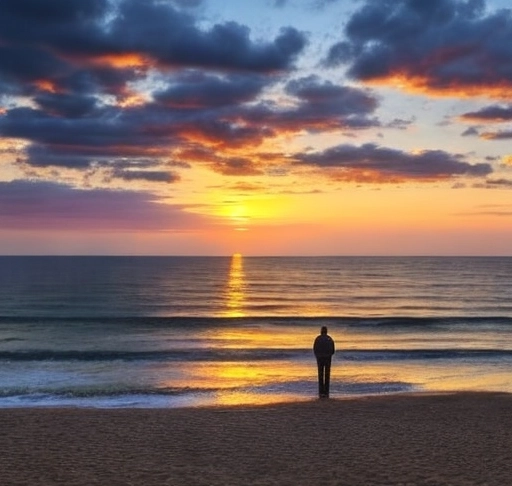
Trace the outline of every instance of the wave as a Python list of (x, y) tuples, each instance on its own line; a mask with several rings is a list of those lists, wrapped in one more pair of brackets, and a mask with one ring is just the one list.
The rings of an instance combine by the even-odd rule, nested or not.
[(214, 350), (196, 349), (161, 351), (117, 351), (111, 350), (77, 351), (34, 350), (28, 351), (8, 351), (0, 352), (0, 362), (55, 361), (53, 362), (68, 361), (149, 361), (172, 362), (217, 361), (221, 362), (230, 361), (256, 361), (278, 359), (291, 359), (306, 353), (311, 354), (310, 350), (260, 348), (256, 350), (250, 349), (222, 349)]
[[(65, 386), (61, 388), (49, 387), (16, 387), (0, 389), (0, 407), (24, 404), (30, 406), (36, 403), (47, 405), (53, 405), (66, 402), (78, 405), (80, 400), (93, 400), (106, 402), (110, 401), (119, 404), (129, 405), (138, 400), (148, 406), (152, 401), (164, 399), (171, 401), (188, 397), (194, 399), (221, 394), (228, 397), (230, 393), (244, 393), (264, 395), (276, 395), (281, 396), (290, 395), (307, 397), (314, 396), (316, 389), (316, 382), (314, 378), (310, 380), (295, 380), (284, 383), (257, 385), (222, 387), (185, 387), (145, 388), (125, 386), (107, 386), (83, 387)], [(417, 385), (410, 383), (398, 381), (363, 381), (357, 382), (341, 381), (331, 383), (331, 390), (333, 394), (352, 395), (361, 395), (411, 392), (419, 389)], [(161, 405), (171, 405), (171, 403), (159, 401)]]
[(491, 324), (507, 326), (512, 326), (512, 317), (498, 316), (462, 316), (456, 315), (443, 317), (427, 316), (423, 317), (393, 316), (377, 316), (357, 317), (338, 315), (340, 316), (274, 316), (245, 317), (222, 317), (212, 316), (208, 317), (194, 316), (151, 317), (143, 316), (120, 316), (116, 317), (106, 316), (67, 317), (57, 316), (53, 317), (45, 316), (0, 316), (0, 326), (9, 325), (25, 325), (42, 326), (52, 324), (66, 324), (70, 326), (84, 324), (124, 326), (137, 326), (161, 328), (204, 328), (227, 327), (250, 325), (303, 326), (334, 325), (352, 327), (420, 327), (424, 328), (437, 326), (466, 325), (476, 326)]
[(213, 387), (197, 388), (190, 387), (174, 388), (138, 388), (126, 386), (128, 387), (65, 387), (61, 388), (49, 387), (42, 387), (35, 389), (32, 387), (17, 387), (0, 389), (0, 398), (19, 397), (30, 397), (34, 399), (65, 398), (117, 397), (130, 395), (134, 396), (138, 395), (151, 396), (177, 396), (187, 394), (208, 393), (212, 393), (229, 390), (229, 388), (217, 388)]
[[(0, 362), (113, 362), (118, 361), (187, 362), (238, 362), (311, 359), (312, 353), (311, 349), (255, 348), (257, 349), (196, 349), (161, 351), (116, 351), (112, 350), (78, 351), (65, 351), (43, 350), (0, 352)], [(338, 350), (336, 354), (336, 361), (389, 361), (426, 360), (497, 359), (512, 358), (512, 349), (495, 349), (451, 348), (449, 349), (376, 349)]]
[(496, 358), (494, 359), (512, 358), (512, 350), (506, 349), (466, 349), (453, 348), (451, 349), (400, 349), (372, 350), (342, 351), (337, 359), (349, 361), (382, 361), (437, 360), (466, 360), (473, 359), (478, 360)]

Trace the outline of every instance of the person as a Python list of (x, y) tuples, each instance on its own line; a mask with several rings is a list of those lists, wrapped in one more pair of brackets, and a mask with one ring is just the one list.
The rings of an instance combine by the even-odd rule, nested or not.
[(319, 398), (329, 398), (329, 393), (330, 377), (331, 361), (332, 357), (335, 352), (335, 345), (333, 339), (328, 334), (328, 330), (326, 326), (322, 326), (320, 333), (315, 339), (313, 349), (317, 361), (318, 369)]

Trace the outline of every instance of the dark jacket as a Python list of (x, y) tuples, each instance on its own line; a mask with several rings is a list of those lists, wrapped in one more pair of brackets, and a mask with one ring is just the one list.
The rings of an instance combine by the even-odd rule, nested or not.
[(335, 352), (335, 347), (333, 339), (329, 335), (325, 334), (321, 334), (315, 339), (313, 348), (315, 356), (319, 358), (331, 357)]

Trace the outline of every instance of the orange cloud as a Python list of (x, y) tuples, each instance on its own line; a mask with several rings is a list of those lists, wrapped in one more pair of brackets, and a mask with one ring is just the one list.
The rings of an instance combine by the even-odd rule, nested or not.
[[(372, 86), (380, 86), (384, 85), (397, 88), (408, 93), (442, 97), (472, 98), (476, 96), (479, 96), (503, 100), (509, 100), (512, 94), (512, 87), (509, 83), (501, 82), (489, 82), (486, 84), (477, 84), (473, 85), (462, 82), (459, 80), (452, 80), (449, 82), (440, 83), (436, 77), (423, 74), (416, 74), (405, 71), (400, 72), (396, 72), (383, 76), (365, 80), (365, 84)], [(464, 116), (464, 120), (470, 120), (470, 117)]]
[[(346, 169), (331, 169), (327, 171), (322, 170), (322, 174), (327, 176), (329, 179), (337, 182), (367, 184), (397, 184), (409, 182), (414, 178), (395, 173), (388, 173), (377, 170), (365, 169), (350, 168)], [(451, 177), (445, 175), (439, 176), (430, 176), (422, 177), (421, 182), (427, 183), (447, 180)]]
[(126, 93), (118, 96), (117, 106), (123, 108), (135, 107), (144, 105), (148, 102), (147, 97), (139, 93), (127, 91)]
[(57, 85), (53, 82), (49, 80), (42, 79), (34, 82), (34, 84), (39, 90), (48, 92), (53, 93), (57, 93), (58, 91)]
[(441, 96), (473, 97), (481, 96), (499, 99), (509, 99), (512, 92), (512, 76), (507, 68), (512, 58), (510, 32), (511, 10), (486, 10), (485, 1), (467, 1), (449, 0), (425, 2), (406, 1), (388, 2), (378, 2), (367, 0), (347, 21), (345, 28), (345, 39), (332, 45), (324, 62), (326, 66), (348, 65), (347, 75), (365, 83), (392, 85), (409, 92)]
[(95, 57), (90, 60), (94, 64), (108, 65), (108, 66), (121, 69), (126, 68), (147, 68), (150, 64), (149, 59), (145, 56), (138, 53), (124, 53), (120, 54), (107, 54)]
[(505, 131), (485, 132), (484, 132), (480, 134), (480, 138), (487, 140), (505, 140), (512, 139), (512, 130), (503, 130)]

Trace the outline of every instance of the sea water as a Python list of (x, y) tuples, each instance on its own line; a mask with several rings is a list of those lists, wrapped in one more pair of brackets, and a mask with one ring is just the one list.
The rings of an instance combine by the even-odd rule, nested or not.
[(115, 407), (170, 407), (227, 404), (256, 404), (280, 401), (315, 399), (317, 388), (312, 342), (324, 324), (336, 342), (331, 381), (331, 396), (338, 397), (411, 392), (478, 390), (512, 392), (512, 257), (246, 257), (236, 255), (225, 257), (0, 257), (0, 407), (69, 406)]

